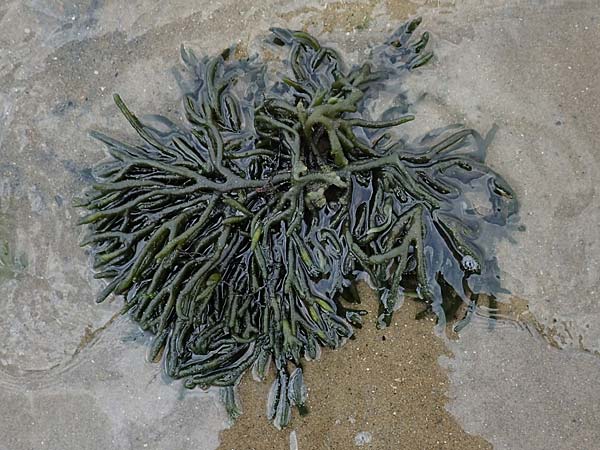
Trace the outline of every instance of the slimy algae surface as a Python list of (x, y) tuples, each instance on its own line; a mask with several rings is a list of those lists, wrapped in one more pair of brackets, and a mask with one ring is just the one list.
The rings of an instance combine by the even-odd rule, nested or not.
[(359, 309), (355, 282), (365, 278), (379, 297), (378, 326), (386, 327), (406, 295), (417, 299), (436, 315), (439, 326), (462, 304), (468, 306), (457, 326), (464, 327), (475, 309), (478, 295), (493, 296), (501, 290), (496, 262), (485, 236), (489, 228), (501, 229), (511, 222), (517, 211), (516, 198), (506, 182), (483, 163), (492, 132), (484, 137), (474, 130), (458, 126), (433, 131), (413, 142), (395, 128), (414, 119), (403, 95), (395, 97), (394, 105), (374, 120), (371, 112), (381, 95), (391, 87), (397, 92), (409, 73), (427, 63), (434, 56), (427, 49), (429, 33), (417, 34), (419, 18), (400, 27), (386, 42), (373, 48), (365, 63), (347, 68), (340, 54), (305, 32), (274, 28), (269, 42), (284, 55), (284, 73), (271, 73), (269, 65), (257, 56), (236, 59), (231, 49), (213, 57), (198, 58), (191, 50), (181, 49), (188, 80), (184, 99), (185, 123), (177, 124), (159, 115), (143, 124), (117, 94), (114, 101), (141, 139), (128, 144), (94, 131), (94, 136), (105, 144), (111, 158), (95, 166), (96, 182), (79, 202), (87, 211), (80, 221), (90, 230), (83, 243), (92, 247), (96, 277), (109, 280), (97, 299), (100, 303), (111, 294), (124, 296), (124, 311), (154, 336), (150, 359), (161, 359), (167, 376), (184, 379), (186, 388), (219, 386), (229, 414), (235, 418), (239, 413), (234, 387), (247, 370), (262, 380), (272, 362), (276, 375), (268, 396), (267, 417), (279, 428), (289, 424), (293, 405), (305, 414), (307, 393), (301, 362), (319, 357), (321, 347), (336, 348), (353, 335), (353, 329), (362, 325), (366, 311)]

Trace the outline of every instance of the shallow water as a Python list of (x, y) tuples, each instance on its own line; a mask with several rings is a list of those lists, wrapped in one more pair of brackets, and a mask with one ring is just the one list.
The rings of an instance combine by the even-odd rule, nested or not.
[[(595, 187), (599, 182), (598, 125), (600, 91), (594, 78), (599, 66), (592, 43), (600, 41), (600, 9), (596, 1), (445, 1), (334, 3), (327, 8), (317, 3), (273, 2), (261, 1), (241, 6), (236, 2), (151, 2), (10, 0), (0, 6), (0, 239), (9, 242), (0, 263), (0, 368), (0, 449), (17, 450), (27, 448), (217, 448), (225, 416), (212, 393), (182, 393), (179, 383), (167, 384), (159, 376), (159, 366), (144, 363), (145, 337), (125, 318), (112, 319), (119, 304), (94, 305), (93, 298), (101, 285), (92, 279), (86, 254), (78, 247), (77, 213), (69, 203), (89, 181), (88, 167), (103, 157), (103, 147), (86, 136), (89, 129), (117, 130), (128, 136), (127, 124), (117, 114), (111, 98), (113, 92), (127, 93), (133, 110), (165, 112), (177, 120), (179, 93), (170, 68), (177, 64), (179, 43), (185, 42), (201, 53), (214, 51), (239, 39), (252, 50), (269, 26), (306, 27), (314, 34), (337, 43), (357, 62), (369, 42), (376, 42), (417, 9), (424, 15), (423, 28), (432, 31), (436, 63), (422, 72), (410, 93), (417, 102), (417, 126), (424, 130), (458, 121), (485, 132), (495, 123), (500, 127), (489, 153), (491, 164), (517, 190), (526, 231), (518, 234), (516, 244), (502, 244), (498, 251), (504, 284), (525, 303), (543, 332), (552, 336), (562, 351), (520, 325), (489, 328), (486, 320), (463, 329), (459, 340), (446, 342), (454, 356), (440, 359), (450, 376), (448, 410), (467, 431), (483, 437), (496, 448), (593, 448), (599, 437), (600, 303), (599, 245), (600, 201)], [(384, 436), (373, 434), (373, 446)]]

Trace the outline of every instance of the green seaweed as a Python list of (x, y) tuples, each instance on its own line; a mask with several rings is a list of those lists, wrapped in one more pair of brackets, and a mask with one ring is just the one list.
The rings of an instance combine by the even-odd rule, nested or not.
[[(213, 57), (198, 58), (191, 50), (181, 49), (188, 76), (184, 101), (186, 123), (176, 124), (161, 116), (142, 123), (116, 94), (115, 103), (142, 140), (129, 144), (94, 131), (93, 135), (106, 145), (111, 158), (97, 165), (94, 172), (97, 180), (79, 204), (89, 212), (79, 221), (90, 229), (82, 244), (92, 246), (96, 276), (109, 282), (97, 298), (100, 303), (113, 293), (124, 297), (123, 311), (155, 336), (149, 353), (152, 360), (161, 358), (167, 376), (184, 379), (186, 388), (221, 386), (226, 407), (233, 417), (239, 414), (234, 387), (249, 368), (261, 380), (273, 361), (276, 376), (268, 398), (268, 416), (278, 428), (289, 424), (293, 405), (307, 412), (302, 360), (318, 358), (321, 347), (336, 348), (353, 335), (353, 327), (362, 325), (364, 311), (351, 307), (358, 302), (354, 282), (364, 278), (378, 291), (380, 302), (377, 324), (386, 327), (405, 295), (416, 296), (435, 314), (441, 327), (445, 322), (445, 312), (457, 298), (471, 306), (479, 293), (493, 295), (500, 290), (496, 263), (484, 238), (486, 226), (503, 227), (518, 210), (514, 194), (506, 182), (483, 163), (491, 134), (484, 138), (477, 131), (458, 126), (434, 131), (411, 143), (394, 129), (414, 118), (400, 94), (395, 105), (375, 120), (368, 113), (382, 91), (402, 85), (405, 75), (428, 62), (433, 55), (426, 50), (429, 34), (414, 35), (420, 18), (401, 26), (384, 44), (373, 48), (367, 62), (347, 69), (339, 53), (305, 32), (274, 28), (269, 43), (287, 51), (286, 72), (273, 77), (258, 56), (235, 60), (231, 49)], [(488, 216), (478, 212), (465, 192), (485, 192), (492, 207)]]

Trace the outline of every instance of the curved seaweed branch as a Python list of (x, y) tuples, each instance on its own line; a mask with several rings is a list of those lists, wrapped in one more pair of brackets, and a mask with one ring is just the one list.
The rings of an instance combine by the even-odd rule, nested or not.
[[(452, 296), (472, 306), (477, 294), (497, 292), (496, 265), (480, 241), (482, 223), (502, 225), (517, 211), (514, 196), (506, 182), (483, 164), (488, 139), (465, 127), (434, 131), (413, 144), (395, 137), (392, 128), (414, 119), (413, 114), (386, 112), (380, 121), (369, 118), (367, 103), (387, 84), (399, 84), (406, 73), (432, 59), (426, 48), (429, 34), (413, 37), (419, 18), (401, 27), (386, 43), (373, 49), (369, 61), (347, 70), (338, 52), (303, 32), (274, 28), (271, 43), (288, 51), (287, 72), (272, 82), (267, 76), (267, 66), (257, 58), (233, 59), (231, 51), (202, 59), (182, 47), (182, 57), (193, 77), (192, 88), (184, 97), (186, 124), (178, 125), (163, 117), (155, 118), (156, 126), (140, 121), (117, 94), (114, 101), (142, 140), (130, 145), (97, 132), (92, 134), (106, 145), (111, 158), (95, 167), (96, 182), (79, 205), (89, 211), (80, 221), (90, 229), (82, 244), (93, 247), (95, 276), (109, 281), (98, 297), (99, 303), (112, 294), (124, 296), (124, 311), (154, 336), (150, 359), (162, 359), (167, 375), (184, 379), (186, 388), (220, 386), (227, 409), (233, 417), (239, 414), (233, 388), (247, 369), (262, 380), (271, 361), (277, 374), (268, 398), (268, 414), (278, 428), (288, 424), (294, 404), (305, 413), (306, 393), (301, 360), (318, 358), (321, 347), (338, 348), (361, 324), (364, 311), (343, 305), (357, 302), (353, 282), (365, 276), (380, 295), (378, 326), (386, 326), (406, 295), (416, 296), (429, 306), (442, 325)], [(484, 215), (468, 194), (484, 193), (492, 206)]]

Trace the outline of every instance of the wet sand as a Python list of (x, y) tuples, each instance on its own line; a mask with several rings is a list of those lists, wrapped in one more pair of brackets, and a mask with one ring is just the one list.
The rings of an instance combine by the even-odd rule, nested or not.
[(309, 414), (301, 418), (295, 409), (291, 424), (280, 432), (266, 419), (265, 408), (270, 380), (259, 384), (249, 375), (245, 376), (239, 387), (243, 414), (229, 429), (222, 432), (220, 450), (277, 450), (290, 448), (290, 432), (295, 431), (299, 450), (339, 450), (351, 448), (364, 448), (381, 450), (400, 449), (414, 450), (421, 449), (492, 449), (491, 445), (482, 439), (466, 433), (446, 410), (448, 377), (438, 364), (438, 358), (443, 355), (450, 356), (441, 338), (434, 334), (434, 322), (430, 319), (415, 320), (415, 315), (424, 307), (409, 299), (395, 315), (392, 326), (380, 331), (375, 326), (376, 301), (372, 292), (362, 288), (364, 302), (363, 307), (369, 311), (362, 329), (358, 330), (355, 338), (336, 351), (323, 351), (320, 360), (304, 363), (305, 379), (309, 389)]

